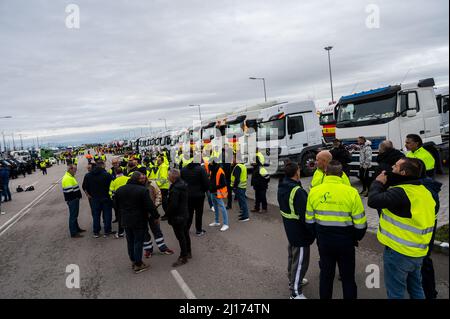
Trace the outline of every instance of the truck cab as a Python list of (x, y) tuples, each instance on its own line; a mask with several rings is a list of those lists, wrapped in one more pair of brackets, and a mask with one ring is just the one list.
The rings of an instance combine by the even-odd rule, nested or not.
[(267, 109), (261, 110), (257, 134), (257, 145), (260, 151), (268, 157), (270, 171), (273, 173), (281, 171), (287, 161), (294, 161), (299, 163), (304, 175), (308, 176), (312, 175), (315, 169), (315, 157), (318, 151), (322, 146), (322, 130), (316, 113), (316, 109), (314, 101), (302, 101), (276, 105)]
[(334, 114), (335, 114), (334, 109), (337, 103), (333, 103), (335, 104), (332, 104), (328, 107), (320, 111), (319, 116), (319, 122), (322, 127), (322, 133), (325, 143), (331, 143), (335, 138), (336, 120)]
[[(436, 146), (442, 143), (440, 128), (440, 119), (434, 89), (434, 79), (430, 78), (413, 83), (396, 85), (384, 87), (341, 97), (335, 108), (336, 120), (336, 137), (343, 141), (344, 145), (355, 144), (358, 137), (362, 136), (371, 141), (374, 152), (373, 161), (375, 161), (379, 145), (383, 140), (391, 140), (395, 148), (404, 150), (404, 142), (408, 134), (418, 134), (422, 139), (425, 146)], [(354, 152), (354, 162), (350, 163), (351, 174), (356, 173), (356, 166), (359, 166), (359, 153)]]
[(448, 86), (443, 88), (439, 88), (435, 90), (438, 110), (438, 112), (440, 116), (440, 125), (441, 135), (442, 135), (444, 139), (448, 140), (449, 130), (449, 117), (448, 106), (449, 94), (449, 90)]

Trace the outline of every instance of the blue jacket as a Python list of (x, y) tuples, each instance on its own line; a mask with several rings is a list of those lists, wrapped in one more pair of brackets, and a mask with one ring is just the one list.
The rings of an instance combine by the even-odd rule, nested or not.
[[(305, 222), (305, 215), (307, 199), (307, 192), (302, 188), (298, 189), (294, 198), (294, 207), (296, 212), (299, 216), (299, 220), (289, 219), (282, 217), (285, 230), (290, 245), (297, 247), (306, 247), (311, 245), (314, 241), (315, 237), (308, 229)], [(280, 183), (278, 187), (278, 192), (277, 196), (280, 209), (286, 213), (290, 212), (289, 201), (290, 194), (292, 189), (297, 186), (301, 187), (301, 183), (285, 177)]]
[(0, 174), (3, 185), (7, 185), (9, 182), (9, 178), (10, 174), (8, 168), (3, 167), (1, 168), (0, 169)]

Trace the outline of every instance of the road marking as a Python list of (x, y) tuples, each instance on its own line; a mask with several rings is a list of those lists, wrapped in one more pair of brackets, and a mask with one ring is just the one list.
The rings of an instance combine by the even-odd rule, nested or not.
[(177, 270), (171, 270), (171, 273), (174, 278), (188, 300), (189, 299), (197, 299), (193, 293), (183, 279)]
[(49, 187), (25, 207), (17, 213), (2, 225), (0, 227), (0, 236), (1, 236), (10, 228), (16, 223), (25, 215), (30, 211), (32, 207), (44, 198), (62, 179), (61, 177), (57, 182), (52, 183)]

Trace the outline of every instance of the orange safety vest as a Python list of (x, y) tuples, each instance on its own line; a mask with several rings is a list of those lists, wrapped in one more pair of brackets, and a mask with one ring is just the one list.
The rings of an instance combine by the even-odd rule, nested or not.
[[(218, 187), (217, 192), (217, 198), (222, 199), (227, 198), (228, 194), (227, 190), (227, 186), (224, 187), (219, 189)], [(216, 175), (216, 186), (219, 186), (220, 178), (221, 174), (225, 175), (225, 174), (222, 168), (219, 168)]]

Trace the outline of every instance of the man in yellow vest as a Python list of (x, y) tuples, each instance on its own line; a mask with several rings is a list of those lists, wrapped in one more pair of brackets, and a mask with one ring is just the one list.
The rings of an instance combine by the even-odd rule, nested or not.
[[(256, 159), (255, 163), (252, 163), (253, 168), (253, 172), (251, 180), (251, 185), (253, 186), (255, 193), (255, 207), (250, 212), (267, 213), (267, 201), (266, 194), (268, 186), (270, 180), (270, 176), (264, 166), (264, 156), (258, 151), (256, 154)], [(262, 211), (260, 209), (262, 205)]]
[(80, 189), (77, 181), (75, 177), (77, 170), (76, 165), (70, 164), (63, 178), (61, 183), (65, 200), (69, 208), (69, 226), (70, 234), (72, 238), (79, 238), (83, 237), (80, 233), (86, 231), (79, 227), (78, 221), (79, 209), (79, 202), (82, 197)]
[(156, 171), (152, 177), (156, 182), (161, 191), (162, 199), (162, 206), (165, 213), (161, 218), (161, 220), (167, 220), (168, 199), (169, 189), (170, 184), (169, 183), (169, 167), (166, 163), (165, 165), (163, 156), (159, 156), (157, 159), (157, 166)]
[(424, 148), (422, 140), (420, 136), (415, 134), (410, 134), (406, 136), (405, 147), (409, 151), (406, 155), (406, 157), (411, 158), (417, 158), (423, 161), (425, 165), (426, 173), (429, 177), (433, 178), (435, 174), (435, 160), (431, 153)]
[(382, 210), (377, 235), (379, 242), (385, 246), (384, 257), (384, 276), (388, 299), (403, 299), (407, 290), (411, 299), (424, 299), (425, 297), (422, 285), (422, 279), (421, 270), (423, 259), (427, 255), (435, 224), (435, 209), (436, 203), (431, 193), (423, 184), (421, 180), (421, 171), (424, 165), (419, 159), (409, 158), (402, 158), (393, 167), (393, 174), (397, 175), (395, 183), (389, 182), (390, 187), (386, 189), (388, 178), (384, 171), (373, 182), (369, 192), (368, 205), (373, 208)]
[[(316, 156), (316, 164), (317, 168), (314, 173), (313, 178), (312, 178), (310, 187), (312, 188), (319, 185), (323, 183), (326, 174), (325, 173), (328, 165), (333, 158), (331, 152), (326, 150), (322, 151), (320, 151)], [(343, 183), (349, 186), (351, 186), (350, 180), (349, 179), (347, 175), (346, 175), (344, 171), (342, 175)]]
[[(117, 190), (121, 187), (127, 184), (129, 177), (124, 175), (123, 176), (123, 172), (122, 167), (119, 166), (111, 168), (114, 169), (114, 174), (115, 178), (111, 181), (110, 188), (110, 196), (113, 202), (113, 206), (115, 214), (115, 219), (112, 223), (118, 222), (118, 231), (115, 235), (115, 238), (123, 238), (124, 236), (124, 229), (122, 226), (121, 220), (120, 213), (116, 206), (115, 205), (114, 196)], [(118, 159), (117, 162), (118, 164)]]
[(342, 178), (343, 170), (341, 163), (335, 160), (328, 163), (323, 183), (311, 189), (307, 202), (305, 221), (312, 233), (316, 234), (320, 260), (320, 299), (332, 299), (333, 283), (335, 275), (336, 264), (338, 264), (342, 282), (344, 299), (357, 299), (357, 288), (355, 280), (355, 245), (364, 237), (367, 227), (367, 222), (362, 201), (356, 189), (344, 183)]
[(236, 152), (236, 156), (233, 159), (233, 166), (231, 177), (231, 185), (237, 197), (240, 209), (239, 221), (245, 222), (249, 220), (249, 213), (248, 209), (246, 196), (247, 180), (247, 169), (245, 165), (241, 163), (240, 154)]
[(307, 199), (307, 193), (302, 187), (300, 180), (300, 168), (295, 162), (290, 162), (286, 164), (284, 169), (285, 177), (278, 187), (277, 197), (287, 238), (289, 243), (288, 250), (288, 272), (289, 286), (291, 290), (291, 299), (306, 299), (302, 291), (302, 286), (308, 283), (305, 276), (309, 266), (310, 246), (314, 241), (314, 235), (308, 231), (305, 221), (305, 215)]

